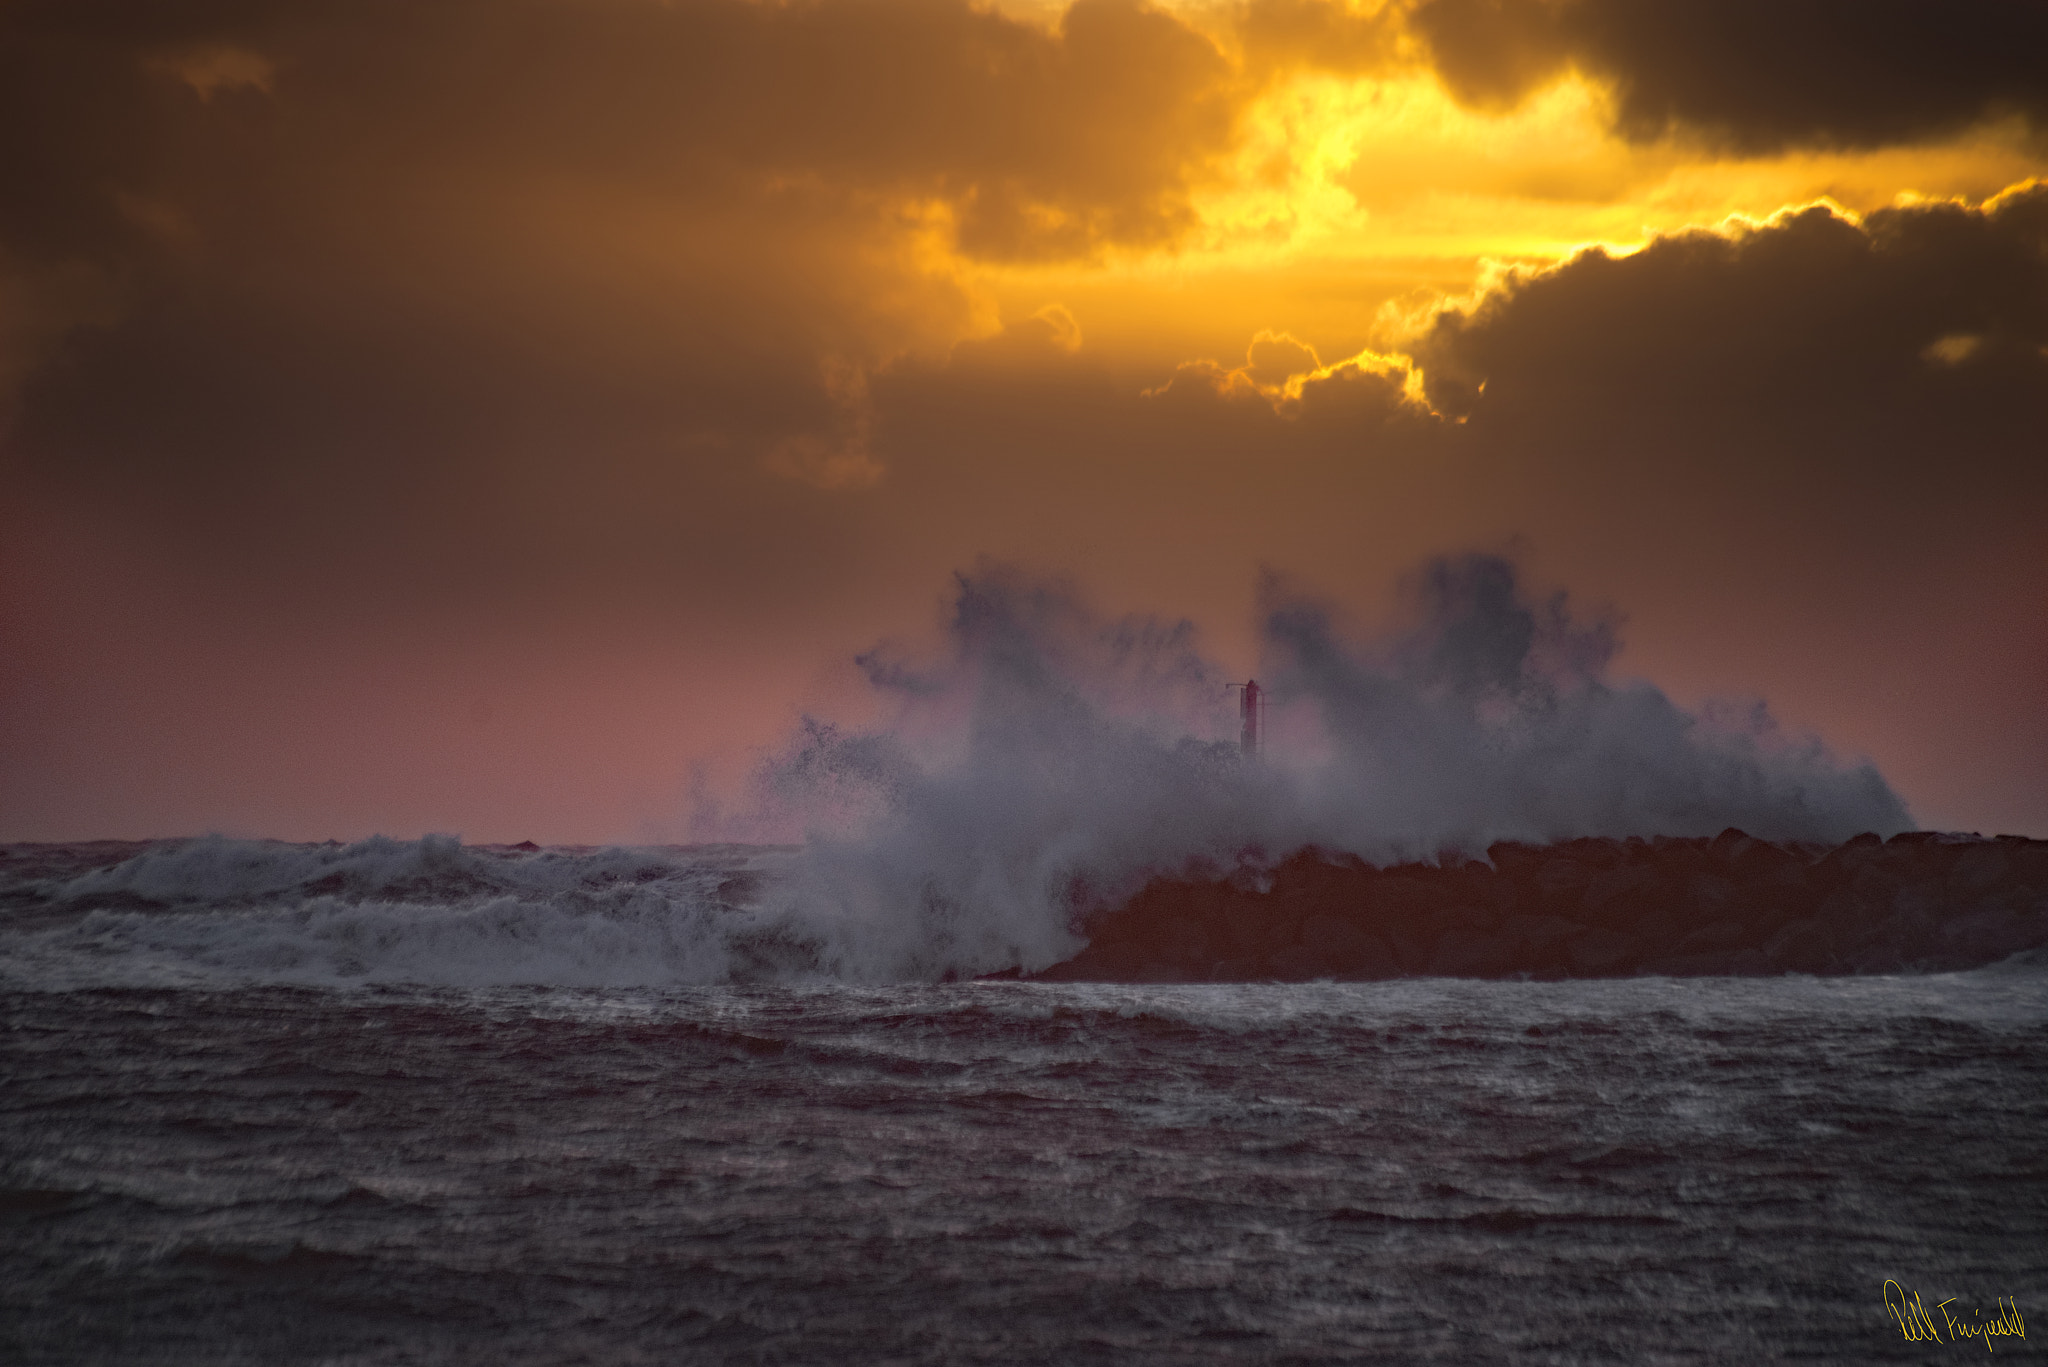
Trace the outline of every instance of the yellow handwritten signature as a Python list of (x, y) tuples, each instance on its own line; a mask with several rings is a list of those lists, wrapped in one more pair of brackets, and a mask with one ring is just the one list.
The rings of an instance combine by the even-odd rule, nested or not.
[(2025, 1338), (2024, 1319), (2012, 1297), (1997, 1298), (1997, 1318), (1985, 1319), (1981, 1308), (1972, 1310), (1969, 1317), (1963, 1318), (1948, 1308), (1959, 1298), (1953, 1297), (1937, 1303), (1935, 1309), (1941, 1317), (1940, 1323), (1928, 1312), (1919, 1293), (1909, 1293), (1896, 1281), (1888, 1279), (1883, 1283), (1882, 1293), (1885, 1307), (1897, 1322), (1905, 1339), (1914, 1342), (1957, 1342), (1971, 1338), (1980, 1339), (1988, 1351), (1995, 1351), (1994, 1338), (2005, 1337)]

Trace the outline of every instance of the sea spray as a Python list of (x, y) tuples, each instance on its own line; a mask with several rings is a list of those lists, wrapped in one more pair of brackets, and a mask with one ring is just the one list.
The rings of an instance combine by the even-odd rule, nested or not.
[(1277, 738), (1259, 763), (1246, 762), (1234, 743), (1222, 669), (1201, 655), (1193, 624), (1144, 616), (1102, 617), (1069, 586), (993, 564), (959, 580), (943, 658), (922, 667), (881, 648), (861, 658), (872, 682), (897, 703), (889, 728), (854, 733), (809, 720), (795, 743), (763, 769), (762, 789), (808, 831), (789, 905), (821, 942), (830, 974), (861, 980), (1038, 969), (1074, 953), (1076, 929), (1162, 873), (1260, 867), (1306, 846), (1342, 851), (1375, 863), (1482, 852), (1497, 841), (1711, 835), (1733, 825), (1767, 839), (1838, 842), (1864, 830), (1892, 834), (1910, 826), (1905, 808), (1871, 765), (1841, 766), (1817, 740), (1787, 741), (1759, 708), (1728, 722), (1688, 714), (1652, 684), (1609, 678), (1617, 637), (1611, 622), (1576, 620), (1562, 594), (1532, 605), (1512, 565), (1494, 556), (1433, 560), (1410, 578), (1410, 623), (1380, 640), (1347, 641), (1316, 601), (1269, 586), (1262, 616)]
[(1471, 555), (1430, 561), (1406, 580), (1410, 625), (1375, 641), (1347, 642), (1329, 610), (1310, 597), (1268, 590), (1264, 618), (1267, 649), (1280, 666), (1272, 694), (1276, 708), (1305, 710), (1325, 757), (1294, 769), (1302, 844), (1320, 844), (1359, 853), (1380, 862), (1453, 850), (1475, 854), (1498, 840), (1553, 841), (1587, 837), (1706, 836), (1733, 825), (1766, 838), (1838, 842), (1864, 830), (1887, 834), (1911, 828), (1907, 810), (1871, 764), (1840, 765), (1817, 738), (1787, 738), (1762, 705), (1698, 716), (1681, 709), (1653, 684), (1610, 676), (1619, 638), (1612, 620), (1576, 621), (1562, 592), (1539, 604), (1528, 601), (1513, 565), (1497, 556)]

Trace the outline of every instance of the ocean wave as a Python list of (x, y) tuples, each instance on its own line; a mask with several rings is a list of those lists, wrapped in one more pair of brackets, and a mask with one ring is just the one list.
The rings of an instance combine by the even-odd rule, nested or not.
[(14, 985), (415, 982), (470, 986), (531, 983), (586, 986), (644, 986), (715, 982), (802, 972), (815, 956), (762, 912), (760, 889), (789, 850), (724, 846), (657, 849), (525, 849), (467, 846), (447, 835), (413, 841), (377, 838), (344, 846), (210, 838), (122, 847), (14, 847), (0, 869), (8, 951), (0, 975)]

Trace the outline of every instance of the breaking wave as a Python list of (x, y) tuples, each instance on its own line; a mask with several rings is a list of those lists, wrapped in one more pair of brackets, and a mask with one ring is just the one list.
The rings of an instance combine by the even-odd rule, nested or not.
[(0, 905), (7, 906), (8, 952), (0, 962), (0, 978), (20, 987), (65, 987), (84, 984), (189, 985), (247, 981), (304, 984), (414, 982), (467, 986), (527, 983), (588, 986), (665, 985), (726, 980), (747, 973), (754, 951), (773, 954), (772, 932), (760, 935), (747, 909), (762, 880), (788, 851), (738, 847), (576, 850), (465, 846), (449, 835), (413, 841), (377, 838), (355, 844), (303, 845), (213, 837), (133, 846), (18, 847), (0, 867)]
[(1839, 764), (1818, 740), (1785, 737), (1759, 705), (1728, 720), (1690, 715), (1652, 685), (1607, 677), (1618, 642), (1611, 623), (1575, 620), (1563, 595), (1531, 604), (1506, 560), (1471, 556), (1432, 562), (1410, 579), (1408, 625), (1375, 641), (1347, 641), (1324, 606), (1269, 585), (1263, 617), (1272, 742), (1255, 762), (1241, 755), (1224, 672), (1200, 653), (1193, 624), (1141, 616), (1099, 617), (1070, 588), (995, 565), (958, 581), (945, 658), (920, 666), (882, 649), (861, 658), (870, 678), (899, 708), (889, 727), (851, 733), (816, 721), (765, 770), (763, 788), (806, 832), (797, 899), (824, 924), (861, 927), (834, 947), (833, 971), (859, 978), (1042, 969), (1076, 951), (1073, 926), (1126, 901), (1159, 873), (1269, 863), (1307, 846), (1350, 853), (1376, 864), (1480, 854), (1499, 840), (1545, 843), (1587, 837), (1711, 836), (1732, 825), (1766, 839), (1837, 843), (1861, 832), (1896, 833), (1912, 825), (1904, 806), (1871, 764)]
[(812, 718), (760, 771), (754, 792), (720, 837), (796, 836), (800, 844), (586, 850), (464, 846), (452, 837), (315, 846), (213, 838), (151, 845), (17, 848), (0, 868), (9, 951), (0, 973), (13, 982), (234, 980), (649, 985), (760, 980), (912, 981), (1051, 967), (1084, 947), (1084, 926), (1161, 876), (1272, 865), (1305, 846), (1344, 852), (1375, 864), (1481, 855), (1494, 842), (1711, 835), (1733, 825), (1767, 840), (1827, 842), (1909, 828), (1906, 809), (1870, 764), (1839, 764), (1818, 741), (1784, 737), (1759, 707), (1730, 719), (1689, 714), (1649, 683), (1612, 679), (1613, 625), (1575, 617), (1563, 595), (1532, 603), (1507, 561), (1470, 556), (1431, 562), (1410, 579), (1407, 624), (1375, 639), (1349, 639), (1316, 601), (1268, 585), (1262, 618), (1271, 743), (1257, 760), (1240, 754), (1226, 679), (1186, 621), (1096, 615), (1071, 588), (994, 565), (960, 578), (942, 656), (926, 662), (880, 647), (859, 661), (893, 713), (886, 725), (855, 730)]

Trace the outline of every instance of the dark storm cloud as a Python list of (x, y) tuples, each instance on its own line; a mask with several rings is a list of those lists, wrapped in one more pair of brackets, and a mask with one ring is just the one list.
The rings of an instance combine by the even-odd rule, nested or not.
[(1800, 145), (1867, 147), (1934, 139), (1997, 115), (2022, 115), (2038, 130), (2048, 125), (2048, 6), (2004, 0), (1663, 0), (1422, 0), (1410, 18), (1444, 80), (1462, 100), (1484, 106), (1509, 105), (1571, 64), (1615, 86), (1617, 129), (1632, 139), (1649, 140), (1674, 132), (1699, 134), (1751, 153)]
[(684, 4), (450, 0), (430, 5), (287, 0), (166, 6), (88, 2), (12, 4), (5, 13), (6, 225), (11, 245), (67, 253), (120, 238), (131, 217), (122, 196), (193, 189), (207, 162), (274, 178), (335, 176), (355, 157), (405, 164), (459, 151), (487, 170), (551, 168), (709, 199), (732, 188), (718, 179), (813, 175), (861, 188), (904, 187), (959, 205), (966, 239), (1033, 256), (1169, 235), (1184, 218), (1189, 167), (1220, 147), (1234, 115), (1227, 64), (1208, 41), (1166, 15), (1123, 0), (1080, 0), (1052, 33), (948, 0), (774, 5), (715, 0)]
[[(2038, 437), (2048, 413), (2048, 184), (2034, 183), (1977, 206), (1935, 201), (1884, 209), (1857, 221), (1822, 206), (1788, 213), (1763, 224), (1671, 234), (1626, 257), (1592, 249), (1554, 267), (1516, 271), (1472, 305), (1445, 309), (1405, 343), (1410, 359), (1369, 356), (1327, 367), (1290, 338), (1261, 335), (1240, 366), (1191, 361), (1135, 402), (1172, 441), (1285, 451), (1345, 447), (1362, 456), (1451, 444), (1497, 457), (1509, 469), (1562, 479), (1657, 481), (1686, 470), (1724, 486), (1753, 476), (1752, 498), (1832, 480), (1841, 497), (1908, 495), (1913, 506), (2043, 490), (2048, 476)], [(1269, 361), (1291, 346), (1302, 359)]]
[(1533, 461), (1562, 471), (1661, 481), (1684, 469), (1765, 502), (1793, 494), (1844, 501), (1873, 496), (1921, 508), (2040, 494), (2048, 482), (2039, 439), (2048, 405), (2048, 187), (2037, 183), (1976, 208), (1941, 202), (1882, 210), (1859, 224), (1817, 207), (1750, 230), (1675, 234), (1623, 259), (1592, 251), (1558, 267), (1517, 278), (1469, 312), (1443, 313), (1414, 349), (1433, 406), (1467, 423), (1472, 439), (1521, 447)]
[(1228, 141), (1242, 92), (1213, 44), (1169, 16), (1123, 0), (1081, 0), (1049, 31), (949, 0), (795, 4), (447, 0), (436, 4), (286, 0), (167, 5), (86, 1), (0, 8), (0, 356), (0, 460), (32, 481), (136, 506), (208, 543), (310, 555), (347, 541), (518, 542), (518, 554), (609, 555), (643, 529), (716, 556), (742, 525), (805, 526), (800, 490), (755, 490), (762, 467), (826, 485), (867, 479), (866, 374), (904, 350), (941, 349), (967, 327), (967, 299), (919, 253), (920, 234), (974, 258), (1047, 260), (1170, 243), (1193, 222), (1188, 190)]

